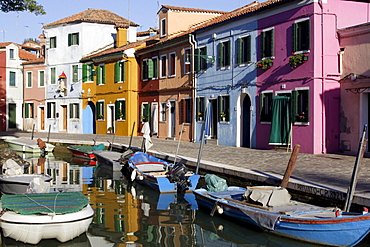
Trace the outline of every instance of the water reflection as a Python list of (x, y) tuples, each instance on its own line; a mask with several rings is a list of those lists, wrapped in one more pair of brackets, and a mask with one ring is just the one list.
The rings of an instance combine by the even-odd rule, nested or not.
[[(119, 172), (113, 172), (106, 169), (84, 163), (80, 163), (75, 160), (62, 160), (50, 154), (45, 157), (25, 157), (30, 163), (28, 172), (47, 173), (53, 177), (53, 187), (58, 190), (71, 191), (80, 191), (89, 198), (91, 204), (95, 211), (93, 222), (90, 226), (88, 232), (73, 240), (65, 243), (60, 243), (56, 240), (42, 240), (38, 246), (148, 246), (241, 246), (267, 247), (284, 246), (316, 246), (282, 238), (246, 227), (217, 216), (213, 217), (199, 209), (193, 194), (189, 193), (183, 195), (171, 194), (162, 194), (137, 184), (124, 180)], [(3, 238), (3, 246), (29, 246), (7, 238)]]

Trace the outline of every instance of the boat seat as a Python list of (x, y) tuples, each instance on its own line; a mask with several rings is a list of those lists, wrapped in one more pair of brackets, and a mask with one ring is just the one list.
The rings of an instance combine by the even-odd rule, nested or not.
[(163, 163), (149, 162), (151, 163), (139, 163), (135, 165), (140, 172), (161, 172), (165, 170), (165, 167)]

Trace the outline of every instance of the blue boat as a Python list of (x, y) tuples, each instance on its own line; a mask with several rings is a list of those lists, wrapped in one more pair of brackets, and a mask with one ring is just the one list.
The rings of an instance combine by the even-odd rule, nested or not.
[(121, 170), (124, 176), (125, 176), (130, 180), (149, 187), (160, 192), (186, 192), (193, 191), (197, 185), (200, 177), (201, 176), (190, 171), (181, 163), (172, 164), (170, 163), (143, 152), (136, 152), (125, 162)]
[(265, 186), (244, 188), (233, 186), (229, 186), (226, 190), (212, 192), (203, 188), (194, 190), (195, 195), (199, 206), (210, 210), (212, 216), (216, 213), (226, 216), (234, 220), (256, 226), (268, 232), (289, 238), (316, 244), (331, 246), (353, 246), (359, 243), (370, 231), (370, 214), (365, 207), (362, 213), (343, 212), (336, 208), (325, 208), (290, 200), (290, 196), (286, 189), (279, 187)]

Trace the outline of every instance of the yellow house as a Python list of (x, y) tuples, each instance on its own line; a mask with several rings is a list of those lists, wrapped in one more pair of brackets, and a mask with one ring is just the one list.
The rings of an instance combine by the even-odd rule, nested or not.
[[(129, 29), (124, 27), (116, 26), (117, 34), (115, 47), (109, 48), (86, 57), (82, 58), (83, 68), (83, 111), (93, 112), (93, 123), (94, 133), (100, 134), (111, 133), (122, 136), (136, 135), (136, 131), (133, 131), (133, 126), (138, 118), (138, 64), (135, 58), (135, 50), (145, 46), (145, 40), (129, 43), (127, 38), (130, 36)], [(89, 118), (84, 115), (85, 120)]]

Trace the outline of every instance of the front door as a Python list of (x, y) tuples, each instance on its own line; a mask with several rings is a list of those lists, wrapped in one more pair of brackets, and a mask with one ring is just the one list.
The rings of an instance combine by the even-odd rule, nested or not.
[(40, 107), (40, 128), (41, 130), (45, 130), (45, 123), (44, 118), (45, 120), (44, 116), (45, 118), (45, 112), (44, 107)]
[(242, 105), (242, 115), (241, 122), (242, 130), (241, 128), (242, 134), (242, 147), (246, 147), (250, 148), (250, 115), (251, 101), (248, 95), (245, 95)]
[(8, 122), (8, 128), (11, 129), (15, 129), (17, 127), (16, 124), (16, 104), (10, 103), (8, 106), (8, 117), (9, 115)]
[(173, 137), (177, 136), (176, 135), (176, 108), (175, 108), (176, 106), (175, 101), (172, 101), (170, 102), (171, 106), (170, 108), (171, 112), (171, 126), (170, 130), (171, 132), (170, 136)]
[(209, 100), (210, 104), (210, 115), (211, 119), (210, 124), (210, 137), (213, 139), (217, 139), (217, 132), (218, 120), (217, 115), (218, 117), (217, 108), (217, 100), (215, 99), (211, 99)]
[(61, 106), (62, 110), (62, 131), (67, 131), (67, 122), (68, 118), (67, 111), (67, 105), (63, 105)]

